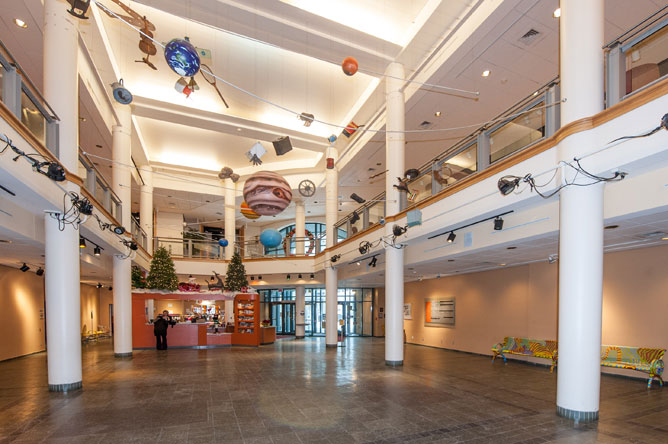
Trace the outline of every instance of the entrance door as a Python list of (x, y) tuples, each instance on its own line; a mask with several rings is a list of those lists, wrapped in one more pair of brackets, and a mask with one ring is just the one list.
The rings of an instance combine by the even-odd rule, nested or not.
[(295, 303), (287, 303), (279, 302), (271, 304), (271, 311), (272, 323), (276, 328), (276, 333), (286, 335), (295, 335)]

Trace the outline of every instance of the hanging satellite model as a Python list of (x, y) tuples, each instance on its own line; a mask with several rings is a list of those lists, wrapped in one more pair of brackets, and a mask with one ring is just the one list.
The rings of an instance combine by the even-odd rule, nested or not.
[(263, 155), (267, 152), (259, 141), (253, 145), (249, 151), (245, 153), (250, 162), (255, 166), (261, 165), (262, 163), (261, 159)]
[[(199, 54), (195, 47), (190, 42), (188, 36), (184, 39), (176, 38), (171, 40), (165, 47), (164, 52), (164, 56), (167, 63), (173, 71), (181, 76), (175, 85), (175, 89), (189, 97), (192, 92), (199, 89), (199, 87), (193, 78), (200, 71), (200, 59)], [(185, 79), (190, 76), (190, 80)]]
[(117, 0), (110, 0), (123, 9), (129, 16), (119, 15), (121, 14), (114, 15), (105, 8), (97, 4), (110, 18), (118, 18), (140, 29), (140, 41), (138, 45), (141, 52), (147, 55), (140, 60), (135, 60), (135, 62), (144, 63), (154, 70), (158, 69), (148, 58), (157, 54), (157, 50), (152, 40), (155, 27), (146, 17), (141, 15), (128, 6)]

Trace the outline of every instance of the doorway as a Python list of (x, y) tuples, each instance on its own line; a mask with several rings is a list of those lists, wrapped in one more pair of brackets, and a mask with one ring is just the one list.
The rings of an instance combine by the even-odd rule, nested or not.
[(272, 325), (276, 326), (276, 334), (283, 335), (295, 335), (295, 302), (279, 302), (277, 303), (272, 303), (270, 308)]

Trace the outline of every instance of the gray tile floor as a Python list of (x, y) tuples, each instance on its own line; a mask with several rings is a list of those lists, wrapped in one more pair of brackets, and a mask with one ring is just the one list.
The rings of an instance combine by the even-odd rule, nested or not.
[(137, 442), (184, 443), (443, 443), (668, 443), (668, 387), (647, 389), (644, 381), (606, 376), (602, 377), (600, 422), (577, 426), (555, 415), (556, 374), (550, 374), (547, 368), (513, 362), (492, 364), (487, 357), (407, 345), (403, 369), (384, 366), (384, 340), (373, 338), (348, 338), (346, 347), (327, 351), (322, 337), (298, 341), (287, 339), (259, 348), (233, 348), (206, 350), (137, 351), (132, 360), (115, 360), (110, 341), (84, 347), (84, 390), (66, 395), (47, 392), (45, 353), (0, 363), (0, 442), (101, 443)]

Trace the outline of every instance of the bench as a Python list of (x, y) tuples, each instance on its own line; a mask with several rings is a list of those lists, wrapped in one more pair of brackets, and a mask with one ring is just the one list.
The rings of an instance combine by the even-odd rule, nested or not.
[(654, 379), (658, 380), (662, 388), (663, 385), (662, 375), (664, 368), (664, 364), (662, 357), (666, 351), (665, 349), (647, 348), (632, 347), (609, 345), (601, 345), (601, 365), (607, 367), (634, 370), (650, 374), (649, 380), (647, 385), (649, 389)]
[(538, 340), (514, 337), (505, 337), (503, 342), (497, 344), (491, 349), (493, 353), (492, 362), (497, 356), (501, 356), (506, 364), (506, 358), (505, 354), (512, 354), (530, 357), (534, 357), (548, 359), (551, 361), (550, 372), (552, 372), (557, 362), (557, 341), (547, 340)]

